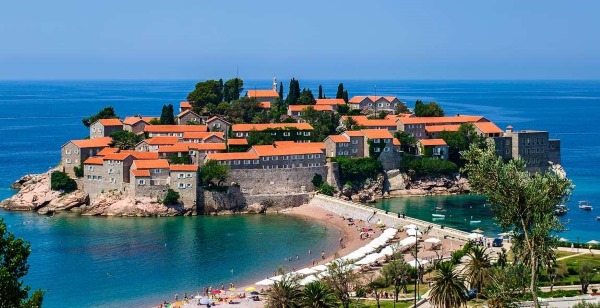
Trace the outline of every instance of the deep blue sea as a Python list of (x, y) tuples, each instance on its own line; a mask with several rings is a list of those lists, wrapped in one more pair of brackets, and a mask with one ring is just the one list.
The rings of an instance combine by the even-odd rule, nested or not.
[[(134, 303), (153, 303), (172, 298), (174, 292), (195, 291), (207, 285), (250, 282), (269, 274), (279, 265), (295, 266), (299, 263), (280, 261), (287, 256), (300, 255), (300, 263), (311, 263), (306, 250), (317, 251), (335, 246), (335, 234), (330, 234), (319, 225), (285, 216), (188, 217), (164, 218), (105, 218), (58, 215), (52, 218), (30, 213), (16, 213), (0, 211), (11, 231), (31, 242), (30, 273), (26, 280), (33, 287), (47, 290), (45, 307), (99, 306), (108, 307)], [(503, 128), (510, 124), (516, 129), (532, 129), (549, 130), (552, 138), (561, 138), (563, 165), (576, 186), (570, 203), (571, 211), (563, 217), (569, 229), (563, 236), (571, 240), (600, 240), (600, 222), (594, 221), (600, 210), (600, 133), (596, 130), (600, 112), (600, 81), (343, 81), (351, 96), (374, 94), (398, 96), (412, 107), (416, 99), (435, 100), (450, 114), (482, 114)], [(88, 134), (80, 119), (112, 104), (121, 117), (134, 114), (159, 115), (162, 104), (178, 104), (194, 86), (195, 81), (106, 81), (28, 82), (0, 82), (0, 198), (4, 199), (15, 193), (7, 187), (23, 174), (45, 171), (59, 163), (61, 145), (70, 139), (82, 138)], [(498, 233), (482, 198), (474, 196), (452, 196), (386, 200), (378, 206), (431, 221), (431, 209), (438, 205), (446, 207), (449, 212), (444, 224), (469, 231), (475, 227), (469, 220), (482, 220), (476, 225), (491, 235)], [(316, 94), (317, 85), (322, 84), (326, 95), (333, 98), (339, 81), (301, 81), (301, 87), (311, 87)], [(591, 213), (576, 209), (576, 201), (586, 199), (596, 208)], [(271, 81), (246, 81), (246, 89), (270, 87)]]

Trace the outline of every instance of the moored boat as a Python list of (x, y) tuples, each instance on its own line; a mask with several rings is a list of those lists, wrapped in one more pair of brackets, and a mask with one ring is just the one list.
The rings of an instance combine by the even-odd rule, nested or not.
[(566, 205), (562, 204), (558, 205), (557, 204), (554, 210), (554, 214), (558, 216), (561, 216), (567, 213), (569, 209), (568, 208)]
[(441, 214), (434, 214), (436, 213), (432, 214), (432, 217), (441, 218), (445, 218), (445, 215)]
[(481, 220), (472, 220), (471, 219), (470, 224), (474, 224), (481, 223)]
[(589, 201), (583, 200), (581, 201), (579, 201), (579, 206), (578, 204), (579, 209), (588, 210), (586, 211), (591, 211), (593, 209), (591, 205), (590, 206)]

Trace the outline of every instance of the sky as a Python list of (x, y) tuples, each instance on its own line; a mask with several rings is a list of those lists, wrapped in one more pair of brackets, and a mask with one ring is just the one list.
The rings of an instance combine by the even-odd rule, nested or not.
[(224, 78), (239, 76), (245, 79), (270, 79), (274, 76), (319, 79), (365, 80), (402, 79), (600, 79), (600, 1), (516, 0), (491, 1), (471, 0), (450, 1), (408, 0), (355, 1), (351, 0), (254, 1), (196, 0), (114, 0), (92, 1), (70, 0), (31, 0), (27, 1), (4, 1), (0, 7), (0, 80), (85, 80), (153, 79), (162, 80)]

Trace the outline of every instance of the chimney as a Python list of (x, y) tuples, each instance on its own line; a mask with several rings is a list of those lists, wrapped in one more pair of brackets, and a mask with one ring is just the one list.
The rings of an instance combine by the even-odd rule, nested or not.
[(509, 124), (506, 128), (506, 133), (512, 133), (513, 129), (514, 128), (510, 125)]

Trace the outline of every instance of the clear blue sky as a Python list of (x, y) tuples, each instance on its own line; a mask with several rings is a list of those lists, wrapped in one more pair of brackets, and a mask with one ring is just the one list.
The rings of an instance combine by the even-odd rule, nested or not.
[(107, 0), (101, 1), (57, 0), (39, 1), (4, 1), (0, 10), (0, 79), (185, 79), (226, 78), (235, 76), (237, 66), (243, 79), (269, 79), (274, 76), (321, 79), (600, 79), (600, 1), (516, 0), (491, 1), (473, 0), (448, 1), (408, 0), (369, 1), (313, 0), (292, 1), (156, 0)]

